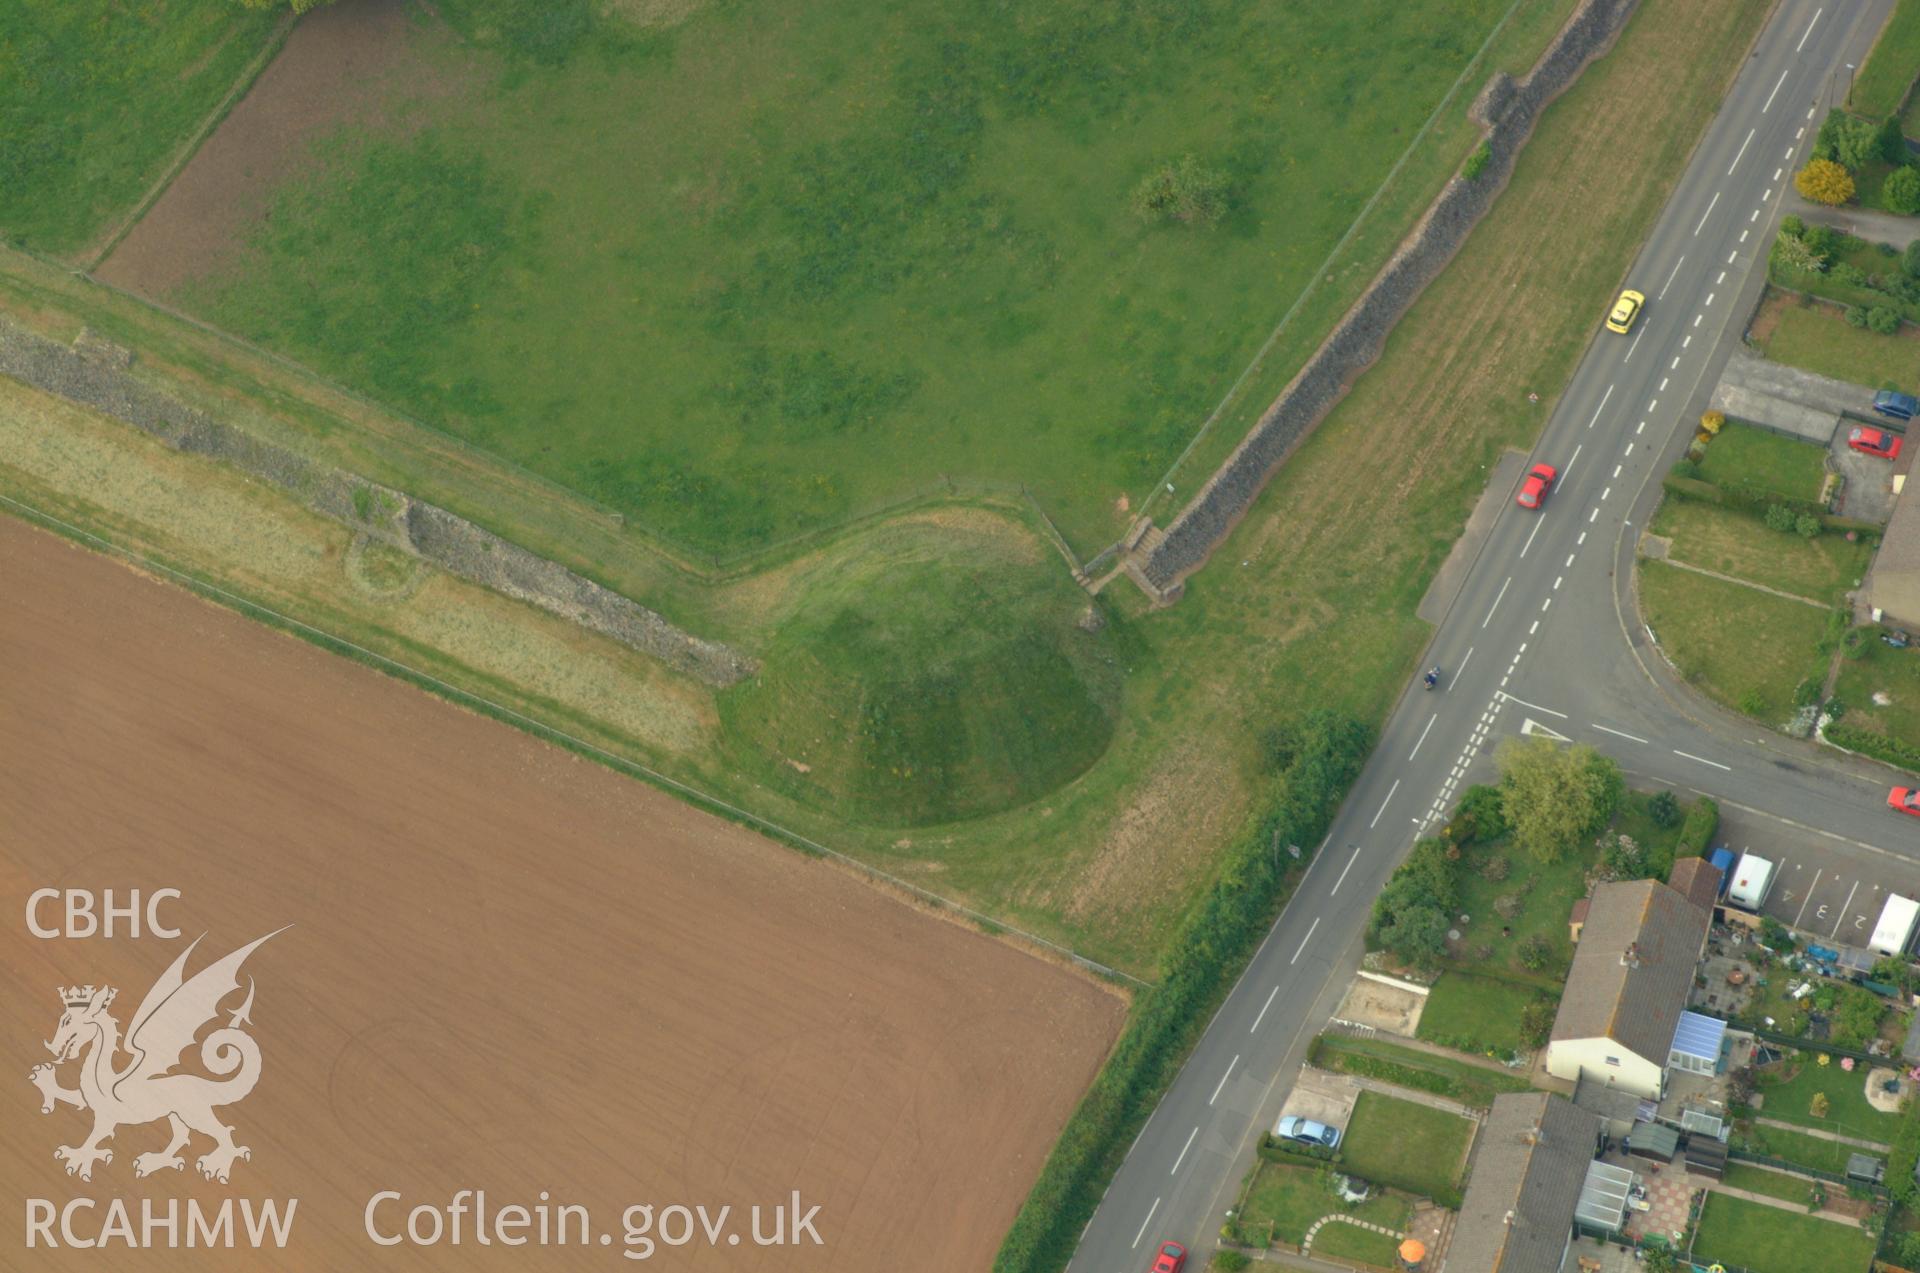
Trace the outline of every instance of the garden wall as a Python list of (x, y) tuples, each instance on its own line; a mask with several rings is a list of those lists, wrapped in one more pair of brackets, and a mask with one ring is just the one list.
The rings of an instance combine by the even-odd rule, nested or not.
[(131, 374), (132, 352), (83, 332), (69, 348), (0, 318), (0, 373), (138, 428), (176, 450), (214, 457), (287, 491), (314, 509), (412, 553), (439, 569), (531, 604), (665, 662), (708, 683), (724, 688), (755, 673), (754, 661), (725, 646), (681, 631), (656, 613), (552, 561), (533, 554), (444, 509), (310, 459), (286, 447), (267, 443), (145, 384)]
[(1205, 563), (1295, 447), (1319, 423), (1381, 351), (1391, 329), (1448, 262), (1509, 180), (1517, 156), (1545, 107), (1572, 84), (1584, 67), (1612, 45), (1638, 0), (1585, 0), (1525, 78), (1518, 81), (1504, 71), (1495, 75), (1470, 108), (1470, 116), (1484, 128), (1489, 159), (1474, 181), (1455, 176), (1365, 293), (1212, 478), (1164, 532), (1138, 541), (1148, 547), (1134, 574), (1157, 602), (1177, 598), (1182, 580)]

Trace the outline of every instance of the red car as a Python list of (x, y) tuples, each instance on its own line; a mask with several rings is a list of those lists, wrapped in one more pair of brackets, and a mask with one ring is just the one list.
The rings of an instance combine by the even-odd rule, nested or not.
[(1151, 1269), (1150, 1273), (1181, 1273), (1186, 1264), (1187, 1252), (1183, 1246), (1175, 1242), (1168, 1241), (1161, 1245)]
[(1855, 426), (1851, 429), (1848, 438), (1848, 446), (1856, 451), (1890, 460), (1898, 459), (1902, 444), (1902, 438), (1888, 431), (1876, 428)]
[(1540, 508), (1557, 477), (1557, 469), (1550, 465), (1542, 463), (1534, 466), (1523, 483), (1517, 497), (1517, 504), (1524, 509), (1535, 510)]
[(1920, 788), (1895, 787), (1890, 792), (1887, 805), (1893, 810), (1905, 813), (1911, 816), (1920, 817)]

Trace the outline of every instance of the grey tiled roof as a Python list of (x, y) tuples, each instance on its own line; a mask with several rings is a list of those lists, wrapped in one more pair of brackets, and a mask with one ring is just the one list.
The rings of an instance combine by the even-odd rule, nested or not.
[(1536, 1092), (1497, 1096), (1476, 1141), (1462, 1206), (1443, 1267), (1444, 1273), (1558, 1273), (1589, 1165), (1599, 1144), (1600, 1120), (1558, 1095)]
[(1684, 1009), (1710, 921), (1709, 913), (1657, 880), (1599, 884), (1594, 893), (1551, 1035), (1553, 1042), (1606, 1036), (1654, 1065), (1664, 1066), (1679, 1018)]

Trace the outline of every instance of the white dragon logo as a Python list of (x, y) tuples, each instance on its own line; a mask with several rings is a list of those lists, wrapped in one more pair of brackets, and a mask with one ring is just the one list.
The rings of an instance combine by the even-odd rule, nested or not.
[[(62, 989), (63, 1014), (53, 1040), (46, 1044), (56, 1061), (36, 1066), (28, 1077), (43, 1095), (42, 1114), (62, 1103), (93, 1111), (93, 1129), (83, 1145), (56, 1148), (55, 1158), (66, 1163), (66, 1173), (90, 1181), (95, 1163), (112, 1163), (112, 1150), (103, 1147), (121, 1125), (168, 1120), (172, 1137), (165, 1149), (136, 1156), (135, 1175), (140, 1178), (164, 1169), (184, 1169), (181, 1151), (195, 1131), (213, 1139), (215, 1146), (195, 1163), (202, 1176), (227, 1184), (234, 1160), (251, 1157), (249, 1149), (234, 1142), (232, 1131), (213, 1114), (214, 1107), (232, 1105), (250, 1094), (261, 1076), (259, 1045), (239, 1027), (249, 1022), (255, 991), (249, 977), (246, 997), (225, 1026), (212, 1030), (198, 1048), (202, 1064), (220, 1079), (173, 1072), (201, 1028), (218, 1017), (220, 1002), (239, 988), (238, 972), (246, 957), (276, 933), (267, 934), (185, 979), (182, 970), (200, 938), (188, 946), (150, 989), (128, 1024), (124, 1047), (132, 1059), (120, 1069), (113, 1064), (122, 1047), (118, 1022), (106, 1012), (118, 992), (114, 988), (87, 986)], [(79, 1088), (60, 1087), (55, 1066), (80, 1059)]]

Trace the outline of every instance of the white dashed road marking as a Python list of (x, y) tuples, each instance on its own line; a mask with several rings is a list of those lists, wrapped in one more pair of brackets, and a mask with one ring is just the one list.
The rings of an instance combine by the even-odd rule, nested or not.
[(1237, 1053), (1230, 1063), (1209, 1100), (1209, 1106), (1213, 1105), (1240, 1058)]
[(1379, 810), (1370, 824), (1370, 829), (1376, 826), (1385, 809), (1400, 785), (1400, 780), (1396, 778), (1390, 789)]
[(1709, 765), (1724, 771), (1731, 772), (1731, 766), (1726, 765), (1674, 749), (1674, 754), (1690, 760)]

